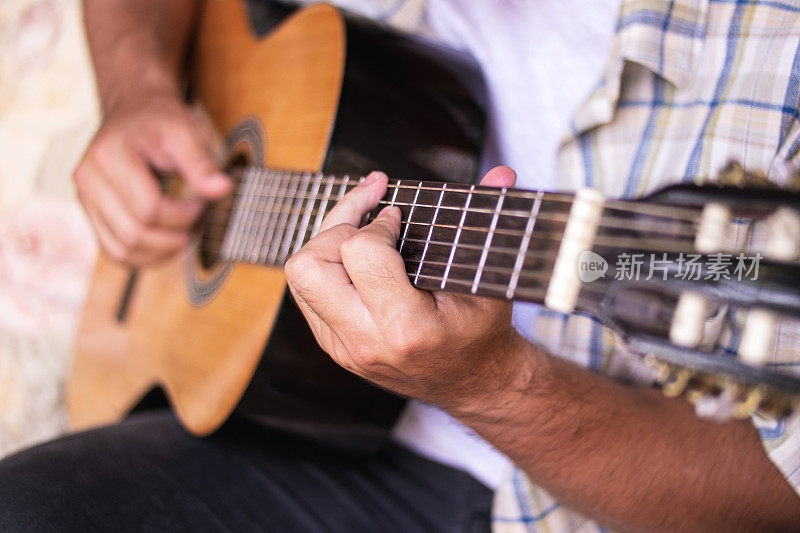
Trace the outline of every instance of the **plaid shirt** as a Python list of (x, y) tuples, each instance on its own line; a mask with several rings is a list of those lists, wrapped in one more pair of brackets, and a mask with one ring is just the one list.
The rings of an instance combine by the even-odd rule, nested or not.
[[(800, 123), (798, 109), (800, 94), (800, 2), (793, 0), (623, 0), (608, 62), (594, 90), (573, 117), (558, 154), (558, 177), (564, 188), (595, 187), (610, 197), (638, 197), (674, 182), (711, 179), (730, 160), (740, 160), (746, 169), (764, 171), (768, 178), (782, 185), (800, 166)], [(652, 383), (653, 372), (610, 331), (592, 318), (559, 314), (540, 307), (530, 307), (516, 314), (516, 327), (551, 353), (613, 377), (641, 383)], [(495, 493), (492, 529), (497, 533), (518, 533), (538, 531), (603, 531), (599, 525), (560, 504), (518, 469)], [(800, 416), (785, 420), (769, 420), (753, 416), (768, 454), (796, 490), (800, 488)], [(412, 31), (427, 32), (424, 24), (425, 0), (341, 0), (336, 3)], [(784, 366), (800, 365), (800, 326), (782, 325), (774, 361)], [(728, 348), (735, 350), (737, 339), (731, 337)]]
[[(623, 0), (609, 60), (595, 89), (573, 117), (558, 154), (559, 181), (574, 189), (587, 185), (604, 191), (609, 197), (638, 197), (675, 182), (712, 179), (729, 160), (739, 160), (748, 169), (765, 171), (768, 178), (782, 185), (800, 166), (800, 114), (800, 2), (729, 0)], [(549, 352), (605, 374), (642, 383), (652, 382), (652, 372), (609, 330), (588, 317), (563, 315), (539, 308), (527, 322), (516, 325)], [(601, 531), (601, 526), (563, 506), (518, 470), (495, 494), (493, 531), (500, 533), (543, 531)], [(787, 420), (769, 420), (753, 416), (767, 453), (795, 489), (800, 491), (800, 416)], [(800, 365), (800, 329), (796, 323), (783, 323), (773, 361), (783, 365)], [(738, 338), (730, 337), (727, 348), (735, 350)]]

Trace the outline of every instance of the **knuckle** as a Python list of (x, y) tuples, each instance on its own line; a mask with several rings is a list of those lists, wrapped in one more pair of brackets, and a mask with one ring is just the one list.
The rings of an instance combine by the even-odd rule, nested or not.
[(101, 137), (94, 141), (89, 150), (91, 157), (101, 165), (106, 166), (112, 163), (115, 157), (115, 143), (107, 137)]
[(145, 225), (151, 225), (155, 223), (157, 219), (161, 198), (156, 194), (143, 193), (136, 204), (133, 207), (133, 213), (135, 218), (141, 223)]
[(82, 189), (85, 185), (87, 178), (87, 171), (86, 167), (83, 162), (75, 168), (72, 174), (72, 180), (77, 189)]
[(340, 251), (343, 256), (357, 256), (367, 254), (372, 245), (370, 236), (365, 232), (360, 231), (353, 234), (343, 240), (340, 247)]
[(347, 239), (352, 237), (357, 234), (358, 234), (359, 230), (357, 227), (347, 223), (342, 223), (334, 227), (334, 230), (341, 234), (342, 239)]
[(284, 272), (289, 283), (296, 287), (304, 285), (304, 282), (307, 278), (316, 268), (316, 262), (311, 253), (301, 250), (288, 259), (284, 266)]
[(116, 262), (124, 264), (130, 264), (132, 260), (132, 256), (130, 252), (123, 247), (119, 247), (105, 246), (105, 252), (110, 258)]
[(135, 250), (142, 245), (144, 238), (144, 228), (137, 224), (135, 224), (130, 227), (120, 232), (119, 238), (124, 247), (129, 251)]
[(368, 370), (376, 367), (379, 365), (380, 361), (375, 351), (362, 348), (355, 348), (350, 351), (350, 354), (353, 361), (358, 367)]
[(392, 349), (395, 354), (401, 357), (408, 357), (413, 355), (422, 350), (424, 343), (423, 339), (417, 334), (416, 328), (412, 326), (408, 327), (401, 321), (395, 321), (394, 323), (386, 333), (386, 338)]

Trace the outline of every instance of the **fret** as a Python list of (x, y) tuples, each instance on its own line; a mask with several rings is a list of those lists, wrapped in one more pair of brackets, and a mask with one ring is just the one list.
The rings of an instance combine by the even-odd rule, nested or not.
[(291, 173), (281, 173), (281, 182), (268, 208), (269, 214), (268, 222), (265, 226), (256, 262), (269, 264), (268, 258), (278, 224), (281, 218), (288, 191), (289, 183), (293, 181)]
[[(541, 302), (544, 298), (546, 291), (544, 288), (534, 288), (520, 287), (517, 293), (523, 300), (531, 302)], [(484, 294), (496, 297), (501, 298), (507, 286), (489, 282), (482, 282), (481, 289)], [(475, 294), (471, 289), (472, 282), (467, 280), (451, 279), (450, 284), (460, 285), (463, 287), (449, 287), (447, 291)], [(421, 274), (420, 278), (427, 279), (437, 284), (440, 280), (440, 276), (434, 275)], [(405, 272), (410, 276), (415, 274), (412, 272)]]
[[(420, 181), (417, 186), (411, 205), (405, 226), (400, 240), (399, 253), (402, 253), (403, 248), (409, 229), (412, 224), (412, 219), (414, 211), (420, 192), (424, 182)], [(394, 197), (392, 201), (394, 203), (396, 198), (397, 192), (400, 188), (400, 183), (398, 182)]]
[(322, 201), (318, 210), (314, 226), (311, 235), (312, 237), (317, 234), (324, 217), (327, 205), (330, 199), (330, 195), (334, 184), (335, 176), (331, 176), (327, 178), (328, 182), (324, 190)]
[[(452, 290), (511, 299), (524, 298), (529, 291), (540, 288), (540, 277), (550, 275), (555, 250), (551, 250), (563, 232), (569, 205), (560, 194), (552, 203), (550, 194), (502, 189), (490, 190), (476, 185), (442, 184), (433, 182), (396, 180), (390, 183), (391, 190), (379, 205), (401, 207), (403, 214), (398, 247), (414, 285), (431, 290)], [(312, 236), (318, 234), (328, 212), (360, 180), (346, 176), (268, 171), (248, 167), (244, 172), (221, 246), (221, 255), (230, 261), (240, 260), (281, 264)], [(367, 220), (373, 220), (379, 208), (367, 214)]]
[(271, 203), (275, 201), (275, 191), (280, 183), (282, 176), (275, 172), (270, 172), (271, 177), (268, 184), (259, 191), (258, 212), (258, 221), (253, 223), (253, 229), (255, 232), (255, 236), (254, 240), (256, 244), (248, 251), (247, 256), (252, 261), (257, 261), (260, 250), (263, 245), (264, 233), (266, 229), (269, 218), (272, 214), (272, 208)]
[(259, 243), (256, 249), (252, 251), (251, 260), (255, 262), (259, 262), (263, 260), (267, 229), (276, 215), (273, 208), (279, 195), (279, 188), (284, 185), (285, 177), (284, 173), (276, 173), (266, 190), (264, 199), (261, 205), (261, 215), (257, 229), (257, 236), (256, 241)]
[(233, 238), (230, 242), (228, 256), (233, 260), (239, 260), (241, 242), (244, 236), (244, 230), (246, 226), (243, 222), (250, 210), (250, 205), (253, 199), (252, 191), (254, 187), (255, 178), (257, 171), (256, 167), (252, 167), (247, 169), (245, 176), (244, 191), (242, 195), (237, 202), (238, 209), (235, 208), (235, 217)]
[[(427, 242), (431, 245), (445, 247), (449, 252), (455, 245), (451, 242), (439, 241), (434, 239), (430, 240), (423, 239), (407, 238), (407, 242), (416, 243), (423, 245)], [(510, 248), (497, 246), (493, 246), (490, 250), (492, 254), (505, 255), (512, 256), (508, 259), (516, 258), (518, 251), (518, 247)], [(474, 245), (461, 242), (457, 247), (457, 251), (466, 250), (470, 250), (481, 251), (485, 250), (485, 245)], [(545, 257), (546, 251), (528, 250), (525, 255), (528, 257), (540, 256)], [(548, 257), (555, 258), (556, 253), (555, 250), (550, 250)]]
[(290, 193), (288, 187), (284, 199), (281, 203), (280, 208), (281, 212), (278, 219), (276, 231), (270, 239), (268, 246), (269, 251), (267, 261), (271, 264), (275, 264), (280, 247), (282, 237), (286, 230), (286, 225), (290, 214), (293, 201), (298, 189), (300, 181), (295, 179), (293, 175), (291, 181), (293, 186)]
[(440, 288), (444, 289), (447, 282), (450, 271), (452, 267), (453, 261), (459, 242), (467, 214), (469, 212), (469, 208), (472, 198), (472, 194), (476, 185), (472, 185), (467, 196), (462, 213), (457, 226), (453, 246), (450, 251), (441, 283)]
[[(550, 278), (550, 273), (541, 271), (522, 271), (521, 277), (548, 281)], [(483, 268), (485, 273), (491, 272), (508, 275), (512, 268), (505, 266), (490, 266), (488, 265)], [(450, 265), (455, 269), (457, 268), (474, 272), (477, 266), (473, 263), (464, 263), (454, 262)], [(445, 262), (426, 259), (426, 266), (437, 266), (444, 267), (448, 264)], [(420, 262), (417, 260), (407, 260), (407, 262), (415, 263)], [(486, 281), (481, 282), (481, 289)], [(472, 284), (471, 278), (468, 284)], [(505, 290), (506, 285), (503, 286)]]
[(239, 260), (246, 260), (248, 257), (248, 251), (254, 244), (255, 239), (254, 228), (256, 224), (257, 217), (259, 217), (262, 199), (260, 191), (267, 182), (269, 173), (267, 172), (258, 172), (255, 177), (254, 185), (251, 194), (252, 199), (249, 205), (248, 212), (243, 224), (244, 237), (239, 250)]
[(509, 300), (514, 297), (527, 250), (530, 242), (531, 237), (541, 205), (543, 193), (539, 192), (533, 203), (528, 221), (526, 225), (524, 233), (513, 269), (510, 283), (506, 295)]
[[(234, 202), (229, 215), (221, 248), (220, 254), (227, 260), (232, 260), (232, 256), (233, 242), (236, 236), (236, 231), (239, 226), (239, 221), (242, 212), (241, 210), (244, 199), (237, 190), (234, 196)], [(247, 187), (247, 174), (250, 169), (245, 169), (240, 179), (238, 189)]]
[(478, 288), (486, 262), (493, 237), (494, 232), (496, 228), (507, 188), (503, 187), (495, 208), (491, 223), (489, 232), (487, 234), (475, 277), (470, 291), (475, 294)]
[(338, 203), (343, 197), (347, 192), (347, 187), (350, 179), (349, 175), (345, 175), (342, 180), (342, 183), (339, 191), (336, 198), (336, 203)]
[(283, 263), (287, 260), (291, 246), (295, 238), (296, 228), (299, 217), (302, 210), (302, 204), (308, 191), (310, 179), (310, 173), (304, 173), (302, 179), (302, 186), (298, 186), (298, 190), (303, 190), (302, 194), (298, 194), (292, 207), (292, 217), (291, 225), (284, 237), (280, 252), (279, 259), (280, 263)]
[(265, 184), (268, 183), (270, 171), (263, 171), (258, 173), (253, 189), (250, 194), (252, 198), (246, 219), (244, 223), (246, 234), (241, 246), (238, 254), (239, 260), (247, 260), (256, 241), (257, 233), (256, 229), (262, 212), (263, 196), (262, 191)]
[[(515, 217), (526, 220), (528, 215), (527, 207), (525, 210), (510, 210), (500, 213), (504, 216), (511, 217)], [(494, 208), (490, 209), (478, 208), (470, 208), (470, 213), (481, 214), (485, 214), (491, 216), (494, 214)], [(448, 206), (442, 205), (439, 209), (460, 213), (463, 208), (459, 206)], [(436, 209), (436, 204), (426, 204), (420, 202), (414, 205), (418, 208), (425, 208)], [(410, 207), (413, 205), (409, 202), (398, 202), (393, 203), (395, 207)], [(383, 200), (380, 202), (388, 206), (391, 205), (389, 201)], [(454, 191), (448, 190), (448, 192), (462, 192), (466, 194), (470, 191)], [(421, 190), (430, 190), (430, 188), (424, 188)], [(475, 191), (475, 196), (477, 196), (478, 190)], [(561, 218), (565, 221), (565, 216)]]
[(432, 217), (431, 224), (426, 241), (424, 245), (422, 254), (415, 276), (415, 284), (418, 282), (420, 275), (428, 249), (430, 240), (434, 230), (436, 221), (445, 191), (446, 191), (447, 183), (442, 184), (438, 199), (437, 204)]
[(402, 180), (397, 180), (394, 189), (389, 205), (391, 206), (395, 206), (395, 203), (397, 198), (398, 192), (400, 189)]
[(294, 254), (299, 250), (306, 241), (305, 236), (315, 202), (317, 193), (321, 184), (321, 174), (318, 174), (314, 179), (314, 185), (311, 192), (308, 197), (308, 200), (302, 222), (301, 229), (298, 233), (298, 238), (293, 251)]

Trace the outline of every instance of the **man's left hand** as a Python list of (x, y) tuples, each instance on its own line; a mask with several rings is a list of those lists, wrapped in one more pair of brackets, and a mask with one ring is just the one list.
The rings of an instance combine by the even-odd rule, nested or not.
[[(469, 405), (525, 379), (525, 351), (518, 348), (525, 342), (511, 325), (511, 303), (498, 300), (415, 289), (409, 280), (403, 260), (396, 249), (401, 223), (398, 207), (386, 207), (371, 224), (358, 228), (363, 216), (377, 206), (387, 189), (387, 176), (375, 171), (360, 185), (343, 197), (325, 218), (318, 234), (286, 263), (285, 270), (290, 289), (321, 347), (341, 366), (379, 385), (401, 394), (432, 402), (449, 408), (475, 410)], [(496, 167), (483, 178), (482, 185), (513, 186), (515, 173), (507, 167)]]

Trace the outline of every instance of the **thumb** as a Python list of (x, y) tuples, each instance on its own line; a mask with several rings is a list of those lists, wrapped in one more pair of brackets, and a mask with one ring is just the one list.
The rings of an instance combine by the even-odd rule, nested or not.
[(186, 134), (172, 136), (170, 141), (166, 148), (174, 163), (177, 170), (192, 190), (200, 197), (211, 200), (221, 199), (230, 193), (233, 186), (232, 180), (220, 171), (209, 150), (202, 141), (191, 135)]

